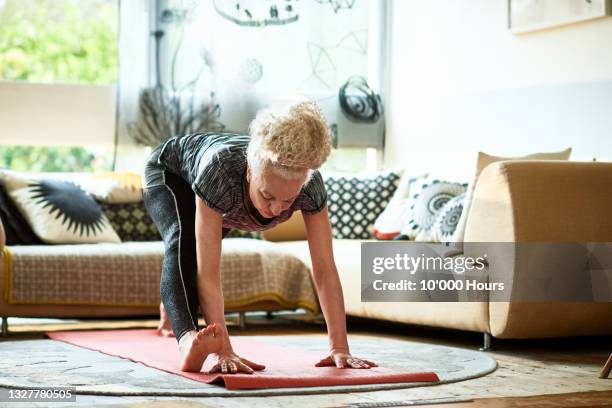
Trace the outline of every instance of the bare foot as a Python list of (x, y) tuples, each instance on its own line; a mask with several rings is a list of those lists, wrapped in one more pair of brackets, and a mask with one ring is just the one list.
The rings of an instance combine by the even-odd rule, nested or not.
[(160, 321), (158, 326), (157, 331), (160, 336), (167, 337), (174, 337), (174, 332), (173, 334), (172, 326), (168, 318), (167, 314), (163, 305), (160, 301), (160, 307), (159, 305), (160, 313)]
[(187, 333), (180, 339), (179, 346), (182, 358), (181, 367), (181, 371), (196, 372), (200, 372), (205, 361), (209, 354), (218, 352), (221, 348), (222, 344), (221, 338), (218, 334), (216, 325), (214, 323), (198, 331), (193, 330)]

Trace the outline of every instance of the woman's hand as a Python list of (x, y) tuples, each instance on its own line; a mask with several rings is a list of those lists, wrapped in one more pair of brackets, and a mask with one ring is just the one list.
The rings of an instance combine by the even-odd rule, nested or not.
[(223, 374), (231, 374), (242, 373), (251, 374), (255, 371), (265, 370), (265, 366), (238, 356), (232, 351), (221, 351), (223, 352), (217, 353), (218, 359), (217, 363), (207, 372), (211, 374), (214, 373), (219, 372)]
[(379, 366), (373, 362), (355, 357), (351, 356), (351, 354), (346, 352), (336, 352), (332, 351), (329, 356), (321, 360), (314, 365), (317, 367), (334, 366), (338, 368), (347, 368), (366, 369)]

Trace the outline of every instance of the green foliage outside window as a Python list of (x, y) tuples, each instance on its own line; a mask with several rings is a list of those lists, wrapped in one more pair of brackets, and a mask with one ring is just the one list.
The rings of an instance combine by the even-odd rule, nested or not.
[[(118, 0), (0, 0), (0, 80), (54, 83), (113, 84), (117, 79), (118, 55), (117, 41), (118, 23)], [(85, 147), (41, 146), (0, 146), (0, 167), (21, 171), (86, 171), (109, 170), (110, 154)]]
[[(20, 81), (56, 83), (114, 84), (117, 79), (118, 55), (117, 37), (118, 29), (118, 0), (0, 0), (0, 81)], [(0, 146), (0, 167), (21, 171), (41, 172), (46, 171), (94, 171), (110, 169), (110, 152), (92, 150), (88, 147)], [(324, 170), (356, 171), (365, 167), (366, 158), (365, 149), (341, 149), (334, 151), (325, 166)]]
[(16, 171), (39, 172), (53, 172), (64, 171), (85, 172), (109, 170), (109, 162), (104, 160), (105, 155), (101, 154), (97, 154), (82, 147), (57, 147), (35, 146), (0, 146), (0, 168), (8, 168)]
[(6, 0), (0, 4), (0, 80), (24, 80), (34, 82), (71, 82), (93, 84), (107, 84), (116, 83), (118, 59), (117, 44), (117, 21), (118, 17), (117, 0)]

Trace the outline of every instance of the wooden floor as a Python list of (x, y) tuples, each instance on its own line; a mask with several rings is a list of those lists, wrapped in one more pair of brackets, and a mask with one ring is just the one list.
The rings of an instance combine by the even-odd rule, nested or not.
[[(428, 407), (580, 407), (612, 407), (612, 378), (599, 380), (598, 375), (612, 348), (612, 337), (585, 337), (537, 340), (494, 340), (490, 355), (498, 361), (499, 367), (495, 372), (483, 377), (452, 384), (387, 391), (317, 395), (231, 398), (170, 398), (78, 396), (77, 402), (65, 406), (159, 407), (163, 406), (178, 407), (349, 407), (414, 406), (416, 401), (430, 400)], [(476, 350), (482, 341), (480, 334), (358, 319), (348, 319), (351, 336), (373, 335), (410, 341), (466, 348)], [(284, 314), (269, 320), (262, 315), (248, 316), (247, 329), (241, 330), (235, 325), (230, 326), (231, 335), (258, 335), (322, 333), (324, 328), (320, 322), (301, 315)], [(11, 339), (28, 339), (41, 337), (43, 331), (56, 330), (103, 328), (155, 327), (156, 320), (82, 320), (78, 322), (62, 324), (11, 325)], [(440, 398), (467, 401), (462, 402), (430, 404)]]

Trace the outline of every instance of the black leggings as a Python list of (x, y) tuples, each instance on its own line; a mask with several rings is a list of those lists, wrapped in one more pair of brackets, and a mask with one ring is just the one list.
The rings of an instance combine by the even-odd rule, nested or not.
[(199, 303), (197, 285), (197, 269), (195, 223), (195, 194), (187, 182), (180, 177), (166, 170), (159, 169), (161, 185), (145, 186), (143, 193), (143, 201), (150, 216), (156, 225), (164, 242), (165, 250), (161, 274), (160, 289), (161, 298), (177, 341), (187, 332), (193, 330), (198, 330)]

